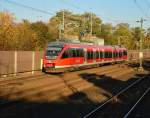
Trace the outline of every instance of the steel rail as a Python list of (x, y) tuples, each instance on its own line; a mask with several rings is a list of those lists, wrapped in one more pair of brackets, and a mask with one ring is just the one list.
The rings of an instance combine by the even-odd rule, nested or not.
[(138, 83), (146, 77), (142, 77), (140, 78), (125, 88), (119, 92), (115, 95), (108, 99), (109, 100), (104, 101), (104, 103), (100, 105), (96, 108), (92, 110), (92, 111), (87, 114), (83, 116), (83, 118), (87, 118), (94, 114), (94, 113), (100, 109), (105, 105), (111, 101), (118, 96), (126, 91), (130, 88), (134, 86), (134, 85)]
[(149, 87), (138, 100), (132, 107), (124, 116), (123, 118), (127, 118), (131, 113), (137, 106), (145, 96), (150, 90), (150, 87)]

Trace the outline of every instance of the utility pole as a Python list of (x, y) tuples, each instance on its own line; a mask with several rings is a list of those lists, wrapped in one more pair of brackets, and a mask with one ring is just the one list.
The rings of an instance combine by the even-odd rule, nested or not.
[[(62, 14), (62, 19), (59, 25), (59, 40), (63, 39), (62, 38), (62, 29), (64, 31), (64, 29), (65, 25), (64, 27), (65, 24), (64, 11), (63, 9)], [(63, 33), (64, 33), (64, 32), (63, 32)]]
[(60, 21), (59, 28), (59, 40), (63, 39), (62, 38), (62, 25)]
[(91, 11), (91, 20), (90, 18), (91, 22), (91, 26), (90, 31), (92, 37), (92, 34), (93, 30), (92, 32), (93, 28), (92, 30), (93, 24), (93, 15)]
[(65, 31), (65, 14), (63, 9), (63, 13), (62, 24), (63, 36), (64, 39)]
[(139, 70), (141, 70), (142, 72), (143, 68), (142, 64), (143, 58), (143, 51), (142, 53), (143, 45), (143, 32), (142, 34), (143, 26), (143, 22), (147, 20), (144, 19), (142, 18), (139, 20), (135, 22), (139, 22), (140, 24), (140, 46), (139, 57), (140, 63)]

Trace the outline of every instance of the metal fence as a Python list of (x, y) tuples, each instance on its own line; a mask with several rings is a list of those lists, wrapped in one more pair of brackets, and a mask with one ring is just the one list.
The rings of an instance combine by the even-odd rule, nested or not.
[[(128, 53), (128, 59), (131, 60), (139, 60), (139, 51), (135, 50), (129, 50)], [(141, 51), (143, 52), (143, 57), (144, 59), (148, 59), (149, 58), (150, 60), (150, 50), (145, 50)]]
[(30, 70), (33, 74), (35, 70), (40, 70), (41, 68), (41, 60), (43, 56), (43, 52), (37, 51), (0, 51), (0, 76), (5, 75), (11, 74), (15, 74), (25, 72), (29, 72)]
[[(5, 75), (11, 74), (15, 74), (25, 72), (30, 72), (34, 73), (35, 70), (40, 70), (41, 68), (41, 60), (43, 56), (43, 51), (0, 51), (0, 76)], [(139, 59), (139, 52), (134, 50), (129, 50), (128, 57), (129, 60), (132, 60)], [(144, 50), (143, 53), (144, 58), (150, 58), (150, 50)]]

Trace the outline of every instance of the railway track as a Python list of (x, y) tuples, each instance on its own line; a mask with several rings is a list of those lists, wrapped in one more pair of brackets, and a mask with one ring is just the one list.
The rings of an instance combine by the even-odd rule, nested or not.
[(149, 91), (150, 89), (150, 84), (149, 77), (148, 76), (144, 77), (141, 77), (137, 80), (128, 86), (123, 89), (115, 95), (113, 96), (109, 99), (104, 102), (82, 117), (85, 118), (90, 118), (95, 117), (93, 118), (106, 117), (111, 118), (115, 116), (116, 117), (118, 117), (127, 118), (137, 105), (144, 97)]
[[(26, 105), (21, 105), (20, 100), (25, 100), (25, 99), (33, 101), (38, 101), (45, 100), (49, 102), (53, 102), (52, 101), (60, 98), (63, 96), (68, 96), (70, 95), (81, 91), (82, 92), (86, 90), (87, 89), (94, 87), (94, 86), (91, 82), (87, 82), (92, 79), (93, 79), (92, 74), (94, 73), (100, 75), (105, 75), (117, 77), (116, 75), (117, 73), (121, 73), (123, 74), (118, 74), (119, 77), (126, 74), (126, 73), (130, 73), (127, 71), (122, 73), (122, 72), (124, 69), (118, 68), (118, 65), (108, 67), (108, 66), (101, 68), (101, 67), (92, 71), (91, 71), (92, 69), (85, 70), (72, 72), (70, 73), (65, 73), (62, 75), (52, 76), (56, 78), (51, 78), (49, 77), (44, 79), (49, 81), (50, 79), (50, 83), (48, 83), (41, 85), (22, 90), (23, 91), (15, 91), (10, 94), (11, 93), (7, 94), (9, 95), (3, 94), (5, 96), (0, 96), (6, 98), (12, 97), (14, 99), (11, 101), (1, 101), (2, 105), (1, 103), (0, 108), (1, 108), (5, 111), (5, 107), (6, 108), (6, 112), (2, 112), (0, 113), (5, 113), (7, 114), (10, 110), (12, 113), (12, 109), (18, 109), (15, 111), (20, 112), (18, 111), (24, 112), (24, 110), (27, 110), (31, 108), (29, 107), (33, 107), (31, 109), (35, 107), (37, 107), (37, 105), (30, 106)], [(83, 73), (87, 73), (85, 72), (89, 71), (88, 73), (92, 75), (88, 78), (83, 80), (82, 78), (79, 78), (79, 75)], [(19, 109), (18, 106), (23, 106), (23, 109)], [(32, 85), (34, 81), (30, 81), (26, 83), (32, 83)], [(75, 76), (72, 78), (70, 78), (70, 76)], [(40, 95), (43, 97), (38, 97)], [(15, 96), (16, 94), (17, 96), (17, 97)], [(100, 79), (99, 77), (98, 79)], [(40, 79), (39, 81), (41, 81)], [(35, 82), (34, 84), (36, 84)], [(8, 108), (8, 112), (7, 110)], [(40, 105), (39, 106), (40, 108)]]
[(134, 118), (132, 117), (141, 118), (149, 118), (150, 116), (149, 108), (150, 106), (150, 88), (148, 88), (137, 102), (137, 104), (135, 104), (135, 106), (130, 110), (132, 111), (129, 111), (128, 115), (127, 113), (128, 118)]
[[(128, 118), (130, 116), (131, 117), (132, 112), (136, 109), (136, 107), (138, 107), (138, 104), (140, 104), (140, 102), (142, 102), (143, 99), (146, 97), (147, 97), (149, 92), (150, 92), (150, 86), (144, 92), (141, 97), (138, 99), (138, 101), (132, 106), (132, 108), (126, 113), (123, 118)], [(144, 114), (141, 114), (141, 116), (140, 117), (143, 117), (144, 118), (144, 116), (142, 116), (142, 115), (144, 115)], [(135, 114), (133, 114), (134, 115), (136, 116)], [(150, 118), (150, 115), (149, 115)], [(148, 102), (147, 102), (148, 103)], [(135, 112), (136, 112), (136, 111)], [(139, 115), (139, 114), (138, 114)], [(139, 116), (138, 116), (139, 117)], [(148, 116), (147, 117), (148, 117)]]
[(45, 76), (45, 74), (41, 74), (39, 75), (35, 75), (26, 77), (12, 78), (14, 79), (1, 80), (0, 83), (0, 87), (4, 86), (8, 86), (10, 84), (17, 84), (17, 82), (20, 83), (20, 82), (31, 81)]
[[(43, 77), (47, 76), (47, 75), (52, 78), (52, 77), (56, 77), (62, 74), (58, 74), (54, 75), (56, 74), (50, 75), (52, 74), (46, 74), (42, 73), (42, 74), (35, 75), (24, 77), (20, 77), (16, 78), (16, 77), (12, 79), (2, 80), (0, 80), (0, 87), (11, 85), (14, 85), (21, 82), (25, 82), (29, 81), (27, 82), (32, 81), (37, 79), (41, 79)], [(112, 67), (112, 69), (117, 66), (119, 66), (119, 64), (118, 64), (111, 66), (112, 65), (101, 67), (97, 67), (102, 70), (102, 71), (107, 69), (110, 68), (111, 69)], [(77, 73), (80, 71), (71, 71), (73, 72), (68, 72), (71, 73)], [(79, 70), (83, 72), (87, 70), (88, 69), (85, 70), (86, 69), (81, 70)], [(93, 68), (91, 68), (88, 70), (93, 70)]]
[[(80, 83), (81, 81), (84, 82), (85, 80), (84, 81), (80, 78), (76, 77), (78, 78), (66, 78), (66, 79), (62, 77), (60, 78), (56, 77), (58, 78), (56, 78), (52, 80), (48, 83), (47, 84), (43, 84), (39, 86), (32, 87), (32, 86), (29, 88), (21, 89), (21, 91), (19, 90), (14, 91), (10, 93), (5, 92), (3, 95), (1, 92), (0, 97), (3, 98), (7, 98), (12, 96), (10, 95), (18, 95), (16, 94), (20, 95), (16, 97), (19, 98), (23, 98), (23, 96), (32, 95), (37, 93), (38, 90), (38, 94), (39, 93), (43, 91), (51, 90), (52, 88), (52, 90), (58, 88), (59, 86), (62, 87), (66, 86), (67, 83), (69, 85), (71, 83), (76, 84), (78, 83), (74, 83), (79, 81)], [(105, 74), (114, 73), (116, 70), (116, 72), (120, 70), (119, 69), (115, 67), (116, 68), (112, 68), (109, 70), (108, 71), (105, 67), (105, 69), (101, 71), (101, 74)], [(50, 76), (46, 77), (45, 78), (45, 79), (49, 77)], [(23, 95), (21, 94), (22, 92), (23, 94)]]
[[(13, 103), (13, 101), (16, 102), (18, 100), (26, 97), (29, 96), (29, 97), (42, 93), (42, 94), (51, 93), (50, 95), (48, 94), (47, 96), (50, 96), (56, 98), (56, 94), (63, 93), (64, 91), (64, 95), (68, 95), (72, 93), (74, 91), (69, 91), (68, 93), (68, 87), (76, 88), (76, 91), (80, 91), (93, 86), (92, 84), (89, 84), (85, 86), (84, 84), (87, 83), (86, 81), (81, 79), (82, 78), (69, 78), (65, 79), (55, 78), (56, 79), (50, 82), (52, 83), (45, 84), (40, 86), (34, 87), (33, 87), (19, 91), (15, 91), (7, 94), (1, 94), (1, 98), (7, 98), (12, 97), (12, 99), (14, 95), (17, 95), (17, 99), (15, 98), (16, 99), (10, 102), (6, 101), (5, 103), (5, 101), (1, 101), (0, 105), (2, 106), (6, 106)], [(114, 73), (119, 71), (121, 69), (119, 69), (115, 66), (116, 67), (111, 67), (109, 71), (108, 68), (105, 68), (98, 72), (101, 72), (101, 74), (112, 74), (110, 73), (114, 74)], [(59, 97), (58, 95), (57, 98)]]

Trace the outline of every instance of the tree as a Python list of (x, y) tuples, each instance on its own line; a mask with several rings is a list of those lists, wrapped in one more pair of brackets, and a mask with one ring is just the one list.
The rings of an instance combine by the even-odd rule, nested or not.
[(43, 49), (45, 45), (50, 39), (50, 34), (49, 33), (47, 24), (44, 23), (40, 21), (41, 22), (38, 22), (32, 23), (30, 27), (31, 27), (31, 29), (35, 34), (37, 36), (35, 41), (36, 47), (39, 51), (40, 50)]
[(115, 30), (113, 34), (116, 38), (119, 42), (120, 40), (120, 43), (129, 49), (134, 49), (135, 42), (132, 40), (132, 33), (131, 29), (130, 29), (128, 24), (126, 23), (119, 23), (121, 24), (117, 24), (115, 28)]
[(101, 27), (101, 33), (100, 37), (101, 37), (105, 40), (105, 44), (112, 45), (110, 44), (115, 44), (115, 40), (113, 38), (113, 32), (112, 34), (113, 29), (112, 24), (106, 23), (107, 24), (102, 24)]
[(7, 50), (12, 49), (14, 45), (13, 44), (13, 43), (15, 39), (14, 37), (15, 31), (14, 15), (10, 13), (6, 12), (0, 12), (0, 28), (1, 26), (0, 31), (0, 50)]

